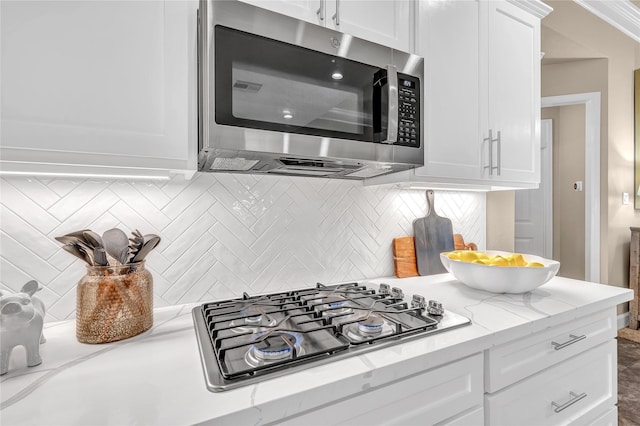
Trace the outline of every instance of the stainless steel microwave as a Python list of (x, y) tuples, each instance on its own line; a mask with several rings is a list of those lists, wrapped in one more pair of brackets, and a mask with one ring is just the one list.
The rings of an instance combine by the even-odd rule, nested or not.
[(423, 108), (422, 83), (424, 68), (423, 58), (234, 0), (201, 0), (198, 15), (199, 171), (263, 173), (361, 179), (422, 166), (424, 161), (422, 112)]

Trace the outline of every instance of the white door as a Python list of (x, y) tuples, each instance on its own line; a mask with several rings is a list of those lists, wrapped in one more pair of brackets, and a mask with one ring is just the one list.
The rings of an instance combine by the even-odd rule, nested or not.
[(414, 11), (414, 2), (410, 0), (326, 0), (326, 27), (349, 34), (360, 38), (407, 52), (412, 50), (412, 42)]
[(480, 91), (478, 78), (479, 70), (479, 30), (480, 1), (457, 1), (445, 3), (434, 0), (420, 2), (420, 24), (417, 30), (417, 54), (425, 58), (424, 97), (425, 166), (415, 170), (416, 176), (451, 178), (478, 179), (482, 171), (481, 156), (480, 119), (478, 112)]
[(1, 83), (2, 89), (2, 160), (40, 165), (45, 172), (61, 171), (48, 166), (63, 165), (65, 173), (72, 166), (96, 166), (90, 170), (102, 173), (105, 167), (115, 167), (114, 173), (121, 174), (123, 168), (151, 168), (195, 171), (197, 148), (196, 93), (196, 1), (105, 1), (101, 2), (35, 1), (1, 1), (2, 22)]
[(241, 0), (242, 2), (250, 4), (301, 20), (324, 26), (325, 18), (324, 0)]
[[(491, 178), (503, 181), (524, 182), (539, 182), (539, 147), (536, 126), (540, 116), (539, 87), (536, 83), (540, 78), (540, 45), (539, 32), (540, 20), (511, 3), (491, 0), (488, 4), (488, 53), (487, 57), (488, 81), (488, 130), (492, 131), (492, 138), (496, 139), (500, 131), (500, 142), (493, 142), (491, 163), (496, 168), (491, 170)], [(489, 136), (488, 132), (482, 135), (484, 139)], [(486, 57), (481, 55), (481, 62)]]
[(547, 258), (552, 258), (552, 241), (553, 237), (552, 222), (552, 190), (553, 186), (552, 177), (552, 120), (541, 120), (541, 181), (539, 189), (529, 190), (519, 190), (515, 192), (515, 251), (523, 253), (538, 255)]

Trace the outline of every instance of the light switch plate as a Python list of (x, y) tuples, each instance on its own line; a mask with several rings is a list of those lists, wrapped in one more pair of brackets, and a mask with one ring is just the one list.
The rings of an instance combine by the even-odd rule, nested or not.
[(624, 205), (628, 205), (629, 203), (629, 193), (625, 192), (623, 192), (622, 195), (622, 204)]

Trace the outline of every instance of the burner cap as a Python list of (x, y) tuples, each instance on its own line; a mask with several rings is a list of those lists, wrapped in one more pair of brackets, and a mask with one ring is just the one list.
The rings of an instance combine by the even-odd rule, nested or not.
[[(274, 332), (265, 339), (251, 346), (251, 349), (255, 357), (261, 360), (275, 360), (289, 358), (292, 348), (298, 349), (302, 341), (302, 337), (300, 334), (291, 332)], [(265, 332), (255, 334), (256, 340), (260, 338)]]
[(240, 312), (240, 317), (233, 320), (230, 323), (231, 330), (236, 333), (257, 332), (263, 330), (263, 327), (267, 327), (274, 326), (277, 321), (275, 317), (264, 311), (262, 307), (254, 306), (249, 306)]
[(382, 331), (382, 327), (384, 323), (384, 319), (377, 315), (371, 314), (366, 318), (362, 320), (357, 322), (358, 330), (363, 333), (370, 334), (374, 334), (378, 333)]
[(322, 299), (323, 304), (327, 305), (331, 308), (343, 306), (349, 301), (343, 297), (337, 296), (329, 296)]
[(255, 306), (248, 306), (247, 308), (240, 312), (241, 316), (248, 318), (252, 318), (253, 319), (257, 317), (260, 317), (263, 313), (261, 309)]
[(340, 316), (352, 313), (354, 311), (349, 304), (349, 299), (341, 296), (327, 296), (322, 299), (322, 304), (318, 307), (322, 312), (323, 315), (332, 317), (336, 316)]

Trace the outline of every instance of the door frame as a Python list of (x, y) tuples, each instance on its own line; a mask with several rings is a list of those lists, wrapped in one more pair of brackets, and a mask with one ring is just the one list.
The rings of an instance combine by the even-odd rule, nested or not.
[[(541, 136), (545, 133), (548, 144), (545, 148), (548, 152), (541, 152), (541, 163), (546, 160), (548, 168), (545, 175), (541, 177), (541, 186), (548, 195), (544, 201), (544, 221), (545, 225), (544, 236), (544, 254), (550, 258), (553, 258), (553, 120), (544, 118), (541, 122)], [(546, 126), (542, 126), (543, 122), (550, 123)]]
[[(553, 259), (553, 119), (541, 119), (540, 122), (540, 183), (538, 189), (524, 189), (516, 192), (515, 199), (516, 208), (515, 215), (515, 240), (520, 234), (518, 232), (518, 223), (519, 219), (518, 212), (520, 206), (518, 198), (526, 193), (530, 204), (532, 200), (529, 195), (536, 191), (540, 191), (542, 195), (542, 214), (536, 215), (541, 223), (541, 227), (542, 253), (537, 253), (531, 250), (531, 253), (536, 254), (548, 259)], [(516, 245), (514, 250), (518, 251), (524, 250)], [(543, 146), (543, 141), (547, 142), (546, 146)]]
[(601, 96), (600, 92), (590, 92), (575, 94), (545, 97), (541, 97), (541, 108), (572, 105), (585, 105), (585, 242), (585, 281), (601, 282), (600, 271), (600, 254), (601, 250), (600, 241), (600, 215), (600, 160)]

